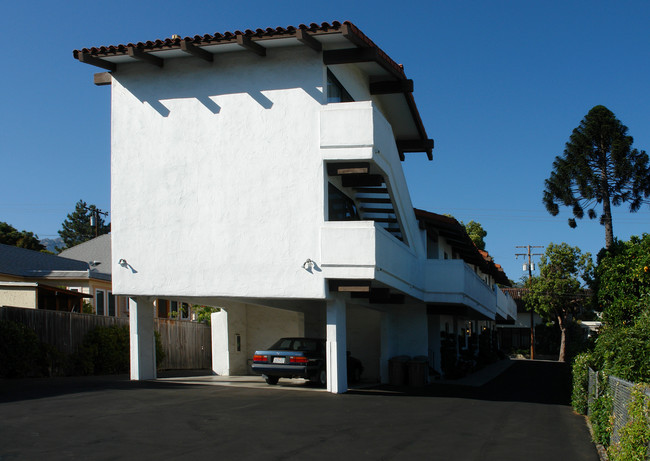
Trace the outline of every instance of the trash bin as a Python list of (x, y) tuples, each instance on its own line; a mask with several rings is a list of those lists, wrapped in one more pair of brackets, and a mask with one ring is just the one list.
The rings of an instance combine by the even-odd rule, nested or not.
[(428, 358), (425, 356), (417, 356), (407, 362), (408, 378), (408, 382), (410, 386), (415, 387), (420, 387), (426, 385), (428, 382)]
[(389, 385), (400, 386), (407, 384), (407, 364), (410, 359), (410, 356), (397, 356), (389, 359)]

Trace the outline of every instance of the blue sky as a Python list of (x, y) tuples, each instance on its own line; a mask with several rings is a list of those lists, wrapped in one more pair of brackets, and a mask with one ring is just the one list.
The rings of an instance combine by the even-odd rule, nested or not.
[[(545, 245), (564, 241), (596, 254), (604, 244), (604, 229), (595, 221), (579, 221), (577, 230), (567, 227), (568, 209), (551, 218), (541, 203), (544, 179), (549, 176), (554, 157), (561, 154), (571, 132), (593, 105), (604, 104), (628, 127), (637, 148), (650, 150), (650, 1), (399, 1), (245, 1), (142, 2), (44, 1), (38, 0), (3, 4), (0, 24), (6, 43), (0, 71), (0, 182), (0, 220), (43, 237), (55, 238), (63, 220), (79, 198), (110, 210), (110, 89), (92, 85), (93, 68), (72, 59), (72, 49), (180, 36), (338, 20), (351, 20), (396, 61), (403, 64), (408, 77), (415, 81), (414, 95), (428, 133), (435, 141), (434, 162), (427, 162), (422, 154), (409, 154), (404, 164), (414, 206), (440, 213), (449, 213), (466, 222), (476, 219), (488, 230), (487, 249), (513, 280), (520, 279), (522, 259), (515, 260), (516, 245)], [(615, 211), (614, 234), (623, 240), (650, 230), (650, 209), (646, 205), (638, 214), (629, 214), (623, 206)]]

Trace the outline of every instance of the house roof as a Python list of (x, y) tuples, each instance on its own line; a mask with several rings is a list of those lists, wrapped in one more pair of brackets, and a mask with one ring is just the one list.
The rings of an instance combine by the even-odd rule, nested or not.
[(112, 259), (111, 234), (105, 234), (60, 252), (59, 257), (85, 262), (87, 265), (91, 262), (96, 263), (92, 269), (94, 272), (108, 276), (112, 276)]
[(478, 249), (467, 233), (464, 227), (454, 218), (434, 213), (419, 209), (414, 209), (417, 218), (420, 223), (420, 227), (428, 231), (435, 231), (445, 239), (460, 256), (466, 262), (479, 267), (483, 272), (492, 276), (497, 283), (504, 285), (509, 286), (510, 282), (501, 266), (493, 262), (493, 258), (485, 251)]
[(215, 54), (245, 49), (265, 57), (267, 50), (280, 46), (295, 45), (305, 45), (322, 54), (324, 64), (331, 65), (355, 64), (367, 71), (374, 79), (380, 78), (379, 84), (398, 82), (399, 90), (386, 90), (385, 86), (374, 93), (395, 108), (396, 115), (391, 122), (400, 138), (399, 146), (401, 160), (404, 152), (427, 152), (428, 159), (432, 159), (433, 140), (428, 137), (412, 94), (412, 82), (406, 78), (403, 66), (394, 61), (357, 27), (349, 21), (341, 22), (327, 23), (259, 29), (198, 35), (182, 38), (178, 36), (150, 41), (85, 48), (73, 50), (73, 57), (78, 60), (114, 72), (119, 71), (120, 65), (140, 61), (163, 67), (165, 59), (192, 56), (211, 61)]
[(31, 278), (46, 277), (79, 278), (84, 278), (111, 279), (99, 274), (94, 274), (94, 271), (89, 271), (89, 263), (54, 255), (12, 246), (8, 245), (0, 244), (0, 274)]

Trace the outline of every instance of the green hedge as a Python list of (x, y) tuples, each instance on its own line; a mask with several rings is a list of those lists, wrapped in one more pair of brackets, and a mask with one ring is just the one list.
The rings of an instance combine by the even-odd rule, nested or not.
[(588, 370), (592, 363), (593, 359), (590, 353), (583, 353), (576, 356), (574, 359), (572, 367), (572, 405), (576, 412), (584, 415), (587, 414), (588, 406), (588, 396), (589, 374)]
[[(129, 328), (125, 326), (110, 326), (108, 327), (98, 327), (88, 332), (84, 338), (82, 345), (76, 354), (74, 359), (76, 372), (83, 375), (120, 374), (129, 372), (130, 358), (130, 341)], [(166, 356), (158, 332), (155, 332), (156, 352), (156, 364), (158, 368)]]
[(0, 321), (0, 377), (5, 378), (19, 378), (35, 376), (41, 376), (43, 371), (43, 358), (41, 344), (36, 334), (33, 330), (22, 324), (11, 321)]

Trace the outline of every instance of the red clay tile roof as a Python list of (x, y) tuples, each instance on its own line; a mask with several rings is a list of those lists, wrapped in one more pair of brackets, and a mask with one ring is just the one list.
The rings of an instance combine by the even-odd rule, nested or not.
[[(159, 39), (152, 41), (95, 47), (73, 50), (74, 59), (79, 59), (83, 56), (100, 59), (127, 55), (130, 48), (151, 52), (180, 49), (183, 41), (199, 46), (233, 43), (237, 43), (237, 36), (243, 36), (255, 42), (286, 37), (295, 37), (298, 30), (308, 31), (311, 37), (332, 34), (342, 34), (354, 45), (361, 48), (371, 48), (375, 50), (380, 60), (387, 66), (392, 69), (395, 76), (401, 79), (407, 79), (402, 66), (393, 60), (355, 25), (348, 21), (340, 22), (334, 21), (330, 23), (324, 22), (320, 24), (312, 23), (308, 25), (302, 24), (296, 27), (292, 26), (239, 31), (197, 35), (192, 37)], [(404, 93), (405, 99), (421, 140), (428, 140), (427, 134), (412, 93)], [(426, 150), (429, 160), (433, 160), (430, 148)]]
[(156, 39), (152, 41), (85, 48), (73, 51), (74, 58), (78, 59), (79, 53), (85, 53), (95, 57), (107, 57), (127, 54), (129, 46), (142, 51), (157, 51), (179, 49), (181, 41), (189, 41), (196, 45), (204, 45), (236, 42), (236, 37), (240, 35), (250, 38), (256, 41), (275, 38), (295, 36), (298, 29), (307, 31), (314, 35), (324, 35), (330, 33), (351, 33), (359, 45), (376, 49), (379, 55), (389, 63), (399, 73), (405, 78), (403, 66), (394, 61), (357, 27), (349, 21), (339, 22), (334, 20), (331, 24), (326, 22), (320, 24), (312, 23), (308, 25), (302, 24), (296, 27), (292, 26), (251, 30), (247, 29), (243, 32), (239, 30), (232, 32), (228, 31), (221, 33), (217, 32), (213, 34), (196, 35), (192, 37)]

